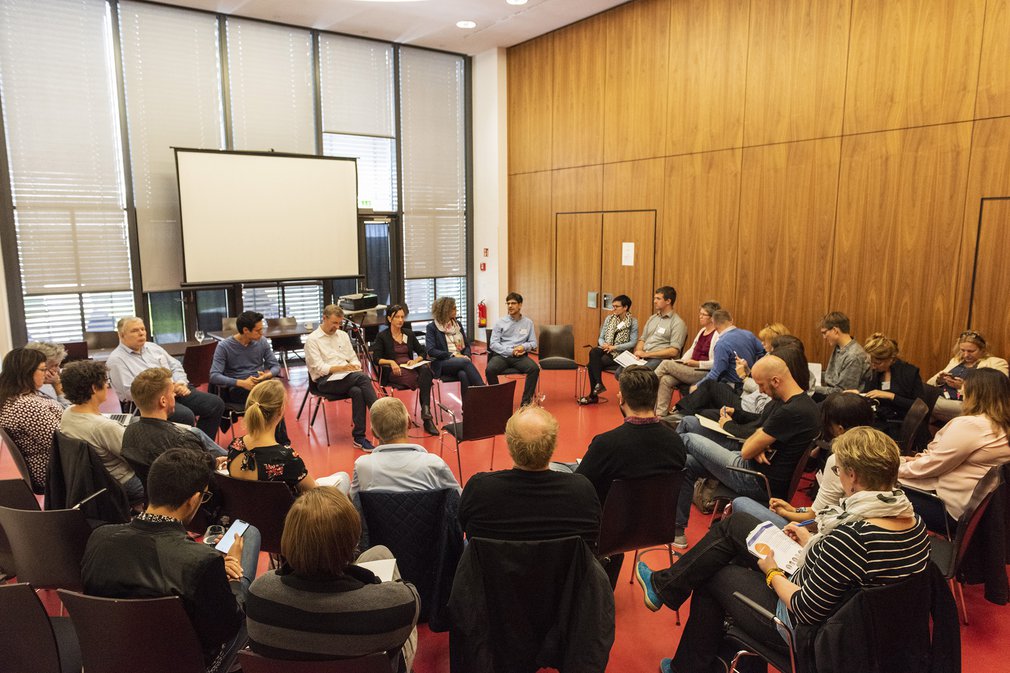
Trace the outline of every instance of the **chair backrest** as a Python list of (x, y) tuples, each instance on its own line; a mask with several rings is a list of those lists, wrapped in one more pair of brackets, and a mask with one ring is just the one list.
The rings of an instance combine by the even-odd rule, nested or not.
[(282, 482), (243, 480), (220, 474), (215, 474), (216, 494), (221, 497), (221, 511), (233, 519), (241, 519), (255, 526), (262, 535), (261, 551), (280, 554), (280, 541), (287, 513), (294, 501), (294, 497), (286, 484)]
[(124, 488), (120, 482), (111, 476), (94, 447), (85, 441), (71, 437), (58, 430), (54, 436), (56, 455), (51, 461), (46, 490), (45, 509), (61, 509), (74, 507), (81, 503), (80, 508), (85, 517), (96, 522), (115, 523), (129, 522), (131, 515), (130, 504)]
[(6, 432), (0, 427), (0, 440), (5, 446), (20, 476), (31, 489), (32, 484), (30, 475), (27, 464), (19, 448)]
[(202, 344), (187, 346), (185, 352), (183, 360), (183, 366), (190, 383), (194, 386), (209, 384), (209, 373), (217, 345), (215, 341)]
[[(862, 589), (857, 596), (862, 619), (857, 621), (865, 633), (864, 639), (869, 649), (869, 667), (861, 670), (880, 672), (927, 670), (930, 657), (930, 623), (931, 601), (930, 576), (928, 572), (920, 572), (900, 582), (883, 586)], [(899, 605), (903, 619), (895, 620), (895, 609)]]
[(393, 553), (402, 578), (415, 586), (421, 599), (420, 621), (438, 620), (441, 616), (435, 614), (447, 603), (455, 569), (463, 550), (463, 532), (458, 523), (458, 510), (459, 496), (455, 490), (436, 490), (400, 492), (380, 491), (363, 491), (358, 494), (370, 545), (384, 545)]
[(815, 444), (812, 442), (801, 455), (794, 469), (790, 483), (788, 492), (784, 497), (785, 500), (790, 501), (797, 491)]
[(89, 673), (204, 673), (205, 667), (201, 646), (179, 597), (139, 599), (117, 599), (88, 596), (72, 591), (59, 590), (59, 594), (73, 622), (79, 638), (84, 668)]
[[(38, 502), (31, 490), (22, 479), (10, 479), (8, 480), (0, 480), (0, 506), (7, 507), (12, 509), (40, 511)], [(17, 575), (15, 563), (9, 540), (0, 524), (0, 576), (12, 577)], [(4, 660), (0, 656), (0, 661)]]
[(571, 360), (575, 359), (575, 343), (572, 325), (556, 325), (549, 324), (541, 326), (538, 336), (538, 346), (539, 360), (542, 364), (544, 360), (557, 357)]
[(942, 389), (938, 386), (927, 384), (923, 384), (923, 398), (928, 408), (931, 414), (942, 392)]
[(672, 542), (677, 535), (676, 514), (678, 497), (683, 479), (683, 471), (636, 479), (619, 479), (612, 482), (604, 504), (598, 550), (600, 557)]
[(460, 438), (461, 442), (488, 438), (504, 434), (506, 424), (513, 413), (513, 409), (516, 381), (511, 380), (495, 385), (468, 387), (463, 396), (462, 407), (462, 432)]
[(119, 336), (117, 331), (97, 331), (95, 332), (85, 332), (85, 341), (89, 350), (111, 349), (116, 348), (119, 344)]
[(915, 452), (920, 437), (928, 421), (930, 410), (926, 402), (921, 399), (916, 399), (905, 416), (901, 426), (898, 444), (903, 454), (910, 455)]
[(81, 511), (72, 509), (62, 510), (33, 511), (0, 507), (0, 524), (8, 538), (14, 563), (20, 580), (30, 583), (36, 588), (57, 588), (82, 589), (80, 565), (91, 529)]
[(61, 673), (60, 653), (52, 624), (40, 599), (28, 583), (0, 585), (0, 631), (6, 635), (0, 639), (0, 660), (4, 671), (30, 671), (34, 673)]
[(221, 331), (237, 331), (237, 317), (222, 317), (221, 322)]
[(1003, 466), (997, 466), (992, 468), (979, 480), (974, 489), (966, 509), (959, 518), (954, 539), (954, 562), (949, 574), (955, 577), (969, 549), (971, 541), (996, 492), (1004, 485), (1003, 472)]
[(66, 355), (63, 361), (64, 364), (72, 361), (88, 359), (89, 355), (88, 345), (86, 341), (74, 341), (70, 342), (63, 342), (62, 345), (66, 351)]
[(390, 657), (383, 653), (377, 653), (358, 658), (327, 661), (295, 661), (271, 659), (248, 650), (239, 651), (238, 659), (244, 673), (389, 673), (391, 669)]

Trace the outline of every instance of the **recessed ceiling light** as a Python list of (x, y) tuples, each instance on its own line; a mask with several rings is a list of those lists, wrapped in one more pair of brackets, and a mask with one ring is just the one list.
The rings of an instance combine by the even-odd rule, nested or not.
[(506, 0), (507, 4), (514, 5), (522, 5), (526, 4), (529, 0)]
[(456, 27), (463, 29), (471, 29), (476, 28), (477, 25), (475, 21), (469, 20), (461, 20), (456, 23)]
[(414, 2), (423, 1), (425, 0), (356, 0), (363, 2)]

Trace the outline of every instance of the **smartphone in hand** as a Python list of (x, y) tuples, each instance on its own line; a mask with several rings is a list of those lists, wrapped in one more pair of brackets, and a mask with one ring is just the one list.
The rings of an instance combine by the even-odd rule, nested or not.
[(216, 550), (224, 554), (228, 553), (235, 540), (236, 536), (242, 535), (250, 524), (240, 519), (236, 519), (220, 539), (215, 546)]

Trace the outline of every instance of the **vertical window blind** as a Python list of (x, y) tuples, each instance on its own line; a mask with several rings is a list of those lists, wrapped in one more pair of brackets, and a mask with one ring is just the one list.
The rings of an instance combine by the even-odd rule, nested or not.
[(224, 149), (223, 110), (218, 22), (212, 14), (184, 12), (162, 6), (126, 1), (119, 3), (120, 26), (134, 197), (138, 230), (143, 289), (148, 292), (178, 289), (183, 279), (178, 196), (173, 147)]

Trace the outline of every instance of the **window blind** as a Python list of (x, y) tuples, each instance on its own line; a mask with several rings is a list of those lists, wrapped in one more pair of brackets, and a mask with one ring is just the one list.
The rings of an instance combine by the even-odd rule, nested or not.
[(229, 18), (227, 22), (227, 48), (233, 149), (283, 152), (302, 154), (316, 154), (316, 136), (311, 32), (303, 30), (246, 20)]
[(402, 191), (403, 195), (404, 264), (405, 278), (461, 276), (466, 274), (465, 158), (464, 59), (458, 56), (405, 47), (400, 53)]
[(183, 279), (183, 272), (175, 162), (172, 147), (224, 149), (224, 137), (218, 21), (213, 15), (184, 11), (145, 3), (124, 1), (119, 4), (123, 64), (135, 205), (138, 229), (143, 289), (148, 292), (178, 289)]
[(394, 107), (393, 45), (342, 36), (322, 35), (319, 42), (320, 56), (320, 80), (324, 133), (354, 134), (391, 138), (395, 136)]
[(114, 83), (110, 10), (104, 0), (0, 0), (0, 87), (10, 166), (18, 253), (23, 291), (26, 296), (50, 294), (128, 290), (133, 286), (125, 208), (117, 97)]
[(344, 157), (353, 157), (357, 159), (357, 192), (359, 208), (370, 208), (375, 211), (388, 212), (395, 211), (397, 207), (395, 139), (389, 138), (323, 133), (323, 152), (325, 156)]

